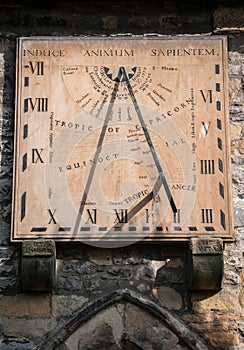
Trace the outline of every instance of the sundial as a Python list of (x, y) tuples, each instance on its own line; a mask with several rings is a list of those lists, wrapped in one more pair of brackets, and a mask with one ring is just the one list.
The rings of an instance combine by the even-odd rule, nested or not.
[(37, 37), (19, 38), (18, 43), (16, 104), (15, 154), (12, 231), (12, 241), (20, 241), (30, 238), (52, 238), (58, 241), (80, 241), (95, 245), (108, 245), (115, 241), (119, 245), (140, 241), (184, 240), (201, 235), (232, 239), (232, 220), (228, 118), (226, 38), (222, 37), (110, 37)]

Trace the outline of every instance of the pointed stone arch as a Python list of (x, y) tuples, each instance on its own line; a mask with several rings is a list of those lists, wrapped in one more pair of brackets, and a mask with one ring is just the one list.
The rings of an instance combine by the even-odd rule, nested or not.
[(187, 327), (181, 320), (166, 309), (160, 306), (152, 300), (136, 292), (129, 289), (120, 289), (105, 294), (84, 307), (73, 317), (65, 324), (60, 325), (55, 331), (50, 333), (48, 338), (37, 348), (40, 350), (137, 350), (146, 350), (151, 349), (158, 350), (162, 349), (179, 350), (210, 350), (196, 334)]

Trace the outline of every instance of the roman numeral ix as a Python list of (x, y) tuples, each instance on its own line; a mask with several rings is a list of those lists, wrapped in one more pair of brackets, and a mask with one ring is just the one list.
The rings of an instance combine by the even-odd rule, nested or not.
[(32, 150), (32, 163), (36, 163), (41, 162), (39, 163), (44, 163), (44, 161), (41, 156), (41, 154), (43, 151), (42, 147), (40, 150), (39, 150), (35, 148), (33, 149)]

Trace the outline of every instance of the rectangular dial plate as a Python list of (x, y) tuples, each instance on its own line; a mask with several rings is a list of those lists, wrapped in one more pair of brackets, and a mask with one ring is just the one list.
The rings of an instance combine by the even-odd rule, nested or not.
[(230, 241), (233, 236), (230, 155), (228, 132), (227, 45), (225, 37), (193, 37), (184, 38), (172, 37), (83, 38), (79, 37), (37, 37), (19, 38), (17, 60), (14, 185), (13, 192), (12, 241), (17, 241), (29, 238), (52, 238), (58, 241), (82, 241), (87, 242), (184, 240), (201, 235), (220, 237)]

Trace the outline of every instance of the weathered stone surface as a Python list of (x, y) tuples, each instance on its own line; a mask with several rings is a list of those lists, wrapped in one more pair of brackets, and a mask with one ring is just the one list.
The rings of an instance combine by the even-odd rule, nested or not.
[(227, 53), (229, 57), (228, 69), (231, 79), (233, 79), (233, 76), (238, 75), (241, 77), (242, 74), (243, 62), (244, 59), (242, 54), (241, 53), (236, 51), (232, 52), (231, 51)]
[(0, 313), (1, 317), (14, 317), (18, 318), (22, 317), (41, 317), (45, 316), (50, 317), (51, 311), (51, 295), (40, 295), (30, 294), (32, 295), (24, 294), (18, 294), (20, 295), (8, 296), (0, 296), (0, 306), (1, 304)]
[[(244, 287), (242, 287), (242, 288), (239, 295), (239, 299), (241, 307), (244, 308)], [(244, 284), (242, 280), (243, 286)]]
[(228, 269), (229, 271), (230, 267), (233, 271), (238, 271), (238, 272), (242, 271), (243, 265), (243, 260), (242, 251), (240, 250), (234, 249), (230, 250), (226, 249), (225, 254), (226, 257), (228, 257), (228, 259), (226, 262), (226, 266)]
[(22, 262), (21, 266), (22, 286), (25, 291), (52, 291), (56, 284), (56, 255), (55, 242), (52, 240), (25, 240), (22, 245)]
[(103, 24), (103, 28), (107, 30), (116, 29), (118, 25), (118, 18), (115, 16), (106, 16), (108, 17), (104, 17), (102, 18)]
[(128, 24), (135, 28), (147, 28), (149, 27), (151, 23), (151, 19), (149, 17), (135, 16), (131, 16), (128, 20)]
[(214, 27), (215, 29), (220, 28), (243, 28), (244, 18), (244, 9), (243, 7), (237, 8), (231, 7), (219, 7), (214, 13)]
[[(207, 350), (208, 349), (196, 335), (190, 330), (175, 316), (165, 309), (161, 307), (151, 300), (129, 289), (123, 289), (108, 293), (100, 297), (95, 302), (90, 302), (65, 324), (49, 334), (48, 338), (41, 343), (40, 350), (52, 350), (62, 344), (60, 350), (64, 348), (63, 343), (67, 346), (72, 344), (72, 349), (76, 349), (82, 336), (83, 344), (90, 335), (91, 327), (96, 327), (95, 330), (99, 330), (103, 324), (107, 324), (113, 328), (113, 334), (115, 334), (116, 344), (120, 348), (127, 349), (126, 345), (142, 343), (141, 334), (147, 334), (147, 342), (139, 347), (146, 350), (152, 348), (161, 350), (162, 338), (165, 338), (164, 344), (169, 341), (169, 338), (173, 340), (177, 339), (175, 349)], [(164, 330), (162, 333), (158, 332), (157, 325)], [(116, 320), (119, 321), (119, 325), (120, 333), (118, 333)], [(135, 322), (130, 322), (132, 317)], [(173, 338), (168, 334), (173, 333)], [(122, 324), (119, 320), (123, 320)], [(150, 328), (150, 332), (146, 331)], [(157, 343), (154, 339), (158, 339)], [(141, 320), (144, 323), (140, 324)], [(129, 327), (129, 332), (126, 328)]]
[[(6, 178), (6, 179), (1, 180), (0, 193), (1, 198), (4, 198), (6, 200), (10, 200), (11, 198), (11, 189), (9, 181), (10, 180)], [(4, 172), (4, 169), (3, 170)]]
[(95, 349), (100, 350), (107, 349), (116, 344), (116, 340), (113, 333), (113, 329), (109, 324), (105, 323), (104, 324), (100, 324), (94, 331), (92, 335), (92, 338), (88, 337), (83, 337), (79, 340), (78, 347), (79, 350), (91, 350)]
[(172, 288), (168, 287), (159, 287), (157, 291), (157, 294), (160, 301), (161, 305), (169, 309), (175, 310), (179, 310), (181, 309), (183, 304), (182, 300), (182, 296)]
[(191, 238), (189, 242), (189, 244), (190, 250), (193, 255), (218, 255), (223, 253), (223, 241), (222, 239), (212, 238), (199, 237), (197, 238)]
[(226, 284), (237, 285), (239, 284), (241, 279), (240, 278), (239, 274), (231, 271), (230, 272), (226, 272), (224, 278), (225, 278), (225, 282)]
[(159, 269), (158, 269), (155, 286), (159, 286), (166, 285), (170, 284), (181, 285), (185, 283), (187, 278), (186, 276), (186, 272), (184, 267), (184, 263), (183, 259), (179, 259), (173, 260), (167, 259), (165, 264)]
[(12, 339), (0, 340), (0, 349), (3, 350), (11, 350), (15, 349), (22, 350), (32, 350), (36, 347), (35, 346), (34, 342), (30, 341), (26, 339), (20, 338), (15, 338), (17, 339)]
[(208, 292), (204, 293), (205, 292), (199, 293), (193, 293), (191, 298), (192, 304), (192, 309), (195, 313), (196, 312), (219, 311), (233, 311), (238, 309), (239, 301), (239, 290), (237, 289), (232, 288), (231, 290), (221, 290), (220, 292), (213, 295)]
[(234, 222), (235, 228), (240, 228), (244, 226), (244, 208), (240, 207), (235, 207), (234, 212)]
[(103, 250), (99, 251), (98, 249), (89, 249), (87, 253), (90, 261), (98, 265), (111, 265), (112, 263), (112, 255), (111, 251), (107, 250)]
[(57, 318), (70, 317), (71, 314), (76, 312), (77, 310), (81, 308), (82, 305), (88, 301), (88, 299), (78, 295), (54, 295), (52, 299), (52, 303), (53, 311)]
[(56, 322), (52, 319), (48, 318), (34, 318), (30, 319), (12, 318), (5, 318), (1, 320), (3, 334), (11, 339), (13, 337), (17, 338), (21, 338), (26, 337), (24, 338), (30, 339), (36, 343), (44, 338), (48, 333), (52, 329), (57, 326)]
[(100, 350), (109, 349), (134, 349), (134, 347), (130, 348), (130, 344), (134, 344), (135, 348), (147, 350), (150, 349), (161, 350), (162, 348), (180, 350), (185, 350), (190, 348), (183, 344), (175, 334), (158, 320), (148, 313), (131, 304), (122, 305), (122, 303), (120, 308), (112, 306), (108, 310), (100, 312), (93, 318), (93, 322), (89, 321), (86, 327), (76, 330), (65, 342), (67, 349), (78, 350), (91, 350), (96, 349)]
[(55, 255), (55, 242), (52, 240), (48, 240), (44, 239), (46, 240), (25, 240), (22, 245), (22, 256), (51, 256)]
[[(196, 313), (187, 314), (183, 315), (182, 319), (188, 324), (190, 323), (193, 324), (198, 327), (203, 327), (203, 333), (207, 328), (210, 332), (213, 325), (213, 324), (217, 326), (218, 327), (224, 325), (229, 324), (231, 328), (232, 328), (236, 327), (237, 323), (242, 321), (244, 319), (244, 315), (241, 311), (237, 312), (231, 312), (231, 311), (222, 313), (224, 312), (221, 311), (219, 312), (215, 311)], [(221, 329), (223, 328), (219, 328), (217, 329)], [(204, 297), (207, 298), (207, 296)]]
[(223, 240), (216, 238), (208, 238), (201, 237), (197, 238), (191, 238), (189, 244), (189, 273), (190, 281), (189, 279), (190, 288), (194, 290), (219, 290), (221, 287), (223, 275), (224, 268), (223, 257)]
[(216, 332), (212, 331), (207, 337), (208, 340), (211, 346), (218, 349), (218, 348), (227, 349), (231, 347), (235, 347), (234, 348), (240, 344), (240, 339), (237, 333), (233, 331)]
[[(11, 278), (12, 280), (16, 279), (18, 272), (18, 262), (17, 258), (18, 256), (18, 252), (13, 247), (1, 246), (0, 247), (0, 278), (4, 278), (8, 277), (9, 281)], [(0, 290), (3, 286), (2, 283), (1, 285), (0, 283)]]
[(239, 141), (239, 145), (238, 149), (241, 154), (244, 155), (244, 140), (243, 139)]
[(231, 103), (240, 91), (242, 87), (242, 83), (241, 78), (237, 77), (239, 78), (233, 77), (235, 78), (229, 79), (229, 95), (230, 101)]
[(0, 277), (0, 288), (1, 292), (6, 292), (10, 290), (14, 290), (17, 282), (17, 279), (14, 277)]
[(67, 348), (71, 350), (75, 349), (80, 350), (91, 350), (96, 349), (101, 350), (110, 346), (117, 342), (119, 343), (122, 337), (124, 329), (123, 323), (123, 319), (115, 306), (113, 306), (102, 312), (97, 315), (97, 316), (87, 323), (85, 328), (80, 328), (71, 335), (65, 342)]
[(191, 259), (190, 276), (190, 288), (194, 290), (219, 290), (221, 289), (223, 274), (224, 266), (223, 261), (223, 257), (220, 255), (193, 255)]
[(10, 238), (9, 237), (10, 229), (10, 225), (9, 225), (5, 223), (2, 224), (2, 219), (0, 216), (0, 231), (1, 233), (0, 238), (0, 242), (1, 246), (5, 248), (8, 247)]
[(178, 337), (167, 327), (159, 321), (152, 317), (149, 313), (145, 312), (134, 305), (129, 304), (126, 308), (126, 317), (125, 321), (126, 333), (126, 337), (140, 348), (143, 349), (150, 349), (152, 348), (156, 350), (163, 349), (174, 349), (178, 347), (180, 349), (187, 349), (187, 346), (183, 345)]
[(230, 138), (233, 142), (235, 140), (239, 140), (241, 139), (243, 130), (242, 126), (243, 125), (230, 123)]

